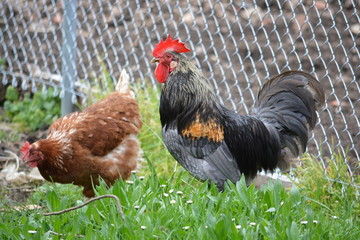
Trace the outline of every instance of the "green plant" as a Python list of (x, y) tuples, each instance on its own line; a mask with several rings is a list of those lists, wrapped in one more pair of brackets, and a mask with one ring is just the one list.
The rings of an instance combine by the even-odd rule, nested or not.
[[(160, 176), (168, 176), (175, 172), (177, 168), (182, 169), (173, 158), (167, 150), (162, 140), (161, 127), (158, 110), (159, 93), (159, 89), (146, 85), (145, 88), (140, 86), (136, 87), (135, 94), (137, 101), (138, 101), (143, 123), (141, 131), (139, 135), (139, 139), (141, 143), (142, 148), (144, 152), (144, 157), (146, 160), (150, 160), (156, 169), (157, 174)], [(140, 171), (143, 172), (150, 172), (149, 164), (144, 164)]]
[[(350, 174), (347, 164), (349, 162), (349, 158), (339, 153), (334, 153), (330, 159), (327, 159), (327, 166), (325, 167), (314, 157), (305, 153), (301, 159), (301, 165), (294, 169), (294, 174), (298, 181), (297, 185), (302, 189), (310, 201), (318, 202), (329, 207), (330, 208), (335, 210), (334, 214), (342, 215), (343, 208), (353, 209), (352, 210), (359, 221), (360, 214), (359, 189), (360, 175)], [(360, 163), (355, 161), (353, 168), (358, 170), (360, 167)]]
[[(111, 194), (118, 196), (121, 202), (125, 217), (121, 218), (113, 199), (102, 199), (74, 211), (52, 216), (43, 216), (45, 212), (56, 211), (82, 204), (86, 200), (82, 197), (80, 188), (70, 184), (60, 184), (46, 183), (35, 190), (22, 210), (5, 207), (0, 200), (0, 209), (7, 209), (0, 212), (0, 239), (191, 239), (328, 239), (337, 240), (344, 239), (357, 240), (360, 233), (359, 209), (354, 186), (340, 182), (354, 183), (354, 179), (344, 168), (345, 159), (338, 153), (329, 162), (329, 167), (325, 168), (309, 155), (305, 155), (296, 175), (298, 183), (288, 191), (278, 181), (270, 182), (257, 190), (253, 185), (247, 187), (243, 178), (236, 184), (229, 183), (223, 192), (219, 192), (215, 186), (200, 182), (192, 177), (177, 164), (168, 153), (161, 140), (161, 128), (158, 115), (158, 89), (146, 88), (147, 94), (143, 94), (144, 89), (138, 88), (136, 94), (143, 118), (144, 126), (139, 137), (143, 148), (145, 161), (139, 173), (135, 174), (127, 181), (118, 180), (111, 188), (107, 188), (104, 183), (97, 187), (96, 195)], [(27, 209), (26, 205), (36, 205), (42, 208), (34, 210)], [(338, 182), (328, 181), (327, 176), (339, 181)]]
[[(129, 181), (118, 181), (111, 188), (107, 188), (104, 183), (97, 187), (97, 195), (114, 194), (120, 199), (124, 213), (124, 220), (119, 214), (113, 199), (102, 199), (77, 210), (58, 215), (45, 217), (42, 213), (56, 211), (82, 204), (84, 200), (81, 196), (78, 188), (72, 185), (47, 184), (37, 189), (27, 203), (41, 206), (39, 210), (29, 210), (25, 209), (21, 211), (11, 210), (1, 213), (0, 234), (0, 239), (15, 239), (19, 236), (24, 239), (54, 238), (59, 239), (135, 239), (187, 239), (191, 238), (200, 239), (351, 239), (356, 239), (360, 233), (359, 221), (351, 208), (341, 208), (341, 215), (334, 215), (338, 210), (321, 205), (314, 201), (309, 201), (309, 197), (303, 193), (307, 190), (293, 187), (287, 192), (279, 181), (269, 183), (257, 189), (252, 185), (247, 187), (244, 178), (236, 184), (229, 183), (223, 192), (219, 192), (215, 186), (201, 183), (181, 170), (165, 178), (159, 177), (152, 173), (147, 174), (144, 178), (133, 175)], [(351, 196), (344, 196), (349, 201), (353, 200)]]
[(0, 58), (0, 68), (4, 67), (5, 65), (6, 67), (6, 59)]
[(60, 117), (60, 98), (54, 96), (54, 89), (52, 88), (47, 89), (46, 93), (41, 92), (37, 92), (31, 97), (30, 93), (25, 93), (23, 97), (20, 97), (19, 93), (15, 87), (9, 86), (6, 92), (6, 100), (4, 106), (5, 111), (8, 118), (11, 122), (16, 123), (20, 125), (21, 130), (26, 131), (33, 131), (38, 129), (45, 125), (48, 126), (55, 120)]
[(0, 130), (0, 143), (1, 141), (6, 142), (16, 142), (20, 140), (20, 133), (15, 130), (8, 131), (1, 129)]

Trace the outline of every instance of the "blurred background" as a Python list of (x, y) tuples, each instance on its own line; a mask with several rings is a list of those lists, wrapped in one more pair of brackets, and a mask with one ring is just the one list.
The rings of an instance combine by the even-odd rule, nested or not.
[[(39, 119), (49, 123), (58, 115), (47, 112), (57, 111), (58, 102), (61, 101), (61, 113), (65, 114), (88, 103), (117, 81), (122, 69), (126, 69), (130, 74), (134, 89), (154, 89), (160, 88), (153, 74), (155, 66), (150, 64), (153, 47), (169, 34), (185, 43), (192, 51), (185, 54), (193, 60), (214, 85), (220, 99), (226, 106), (243, 114), (250, 114), (259, 88), (270, 76), (290, 69), (307, 71), (319, 80), (326, 93), (326, 106), (319, 112), (320, 118), (309, 143), (308, 151), (320, 160), (325, 167), (335, 151), (347, 156), (344, 163), (352, 176), (359, 175), (360, 131), (360, 10), (360, 1), (343, 0), (315, 1), (222, 1), (218, 0), (200, 1), (168, 1), (125, 0), (121, 1), (103, 0), (92, 1), (44, 0), (35, 1), (11, 0), (0, 0), (0, 104), (4, 122), (11, 118), (31, 118), (32, 123)], [(25, 104), (32, 99), (47, 103), (42, 112), (37, 106)], [(34, 124), (27, 127), (26, 131), (47, 127)], [(32, 107), (37, 109), (30, 114), (26, 112)], [(96, 84), (98, 92), (89, 91)], [(17, 104), (20, 100), (25, 103), (21, 106)], [(53, 101), (53, 96), (61, 98)], [(10, 134), (4, 130), (2, 134)], [(2, 130), (7, 128), (2, 124)]]

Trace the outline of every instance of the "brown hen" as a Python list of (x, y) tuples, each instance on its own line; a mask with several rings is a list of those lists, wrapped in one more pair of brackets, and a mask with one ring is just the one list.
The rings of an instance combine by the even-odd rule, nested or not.
[(86, 108), (83, 111), (71, 113), (59, 119), (52, 124), (49, 129), (48, 137), (31, 144), (27, 141), (22, 148), (23, 158), (30, 167), (38, 167), (41, 174), (46, 180), (61, 183), (71, 183), (84, 187), (83, 194), (87, 197), (94, 197), (94, 192), (93, 186), (99, 185), (99, 177), (103, 178), (107, 185), (112, 185), (116, 179), (120, 178), (125, 179), (129, 178), (132, 171), (137, 168), (137, 164), (141, 156), (141, 151), (140, 144), (137, 138), (139, 132), (142, 124), (138, 106), (132, 92), (129, 88), (129, 75), (123, 69), (115, 92), (107, 96), (105, 99)]

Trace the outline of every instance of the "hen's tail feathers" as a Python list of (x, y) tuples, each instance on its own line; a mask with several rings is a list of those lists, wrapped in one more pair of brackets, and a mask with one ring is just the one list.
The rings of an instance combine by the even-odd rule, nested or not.
[(273, 133), (274, 127), (279, 135), (282, 147), (282, 158), (278, 164), (281, 170), (286, 170), (289, 166), (289, 158), (296, 157), (305, 151), (309, 136), (309, 130), (313, 129), (317, 121), (317, 117), (316, 108), (322, 106), (325, 100), (324, 92), (319, 82), (314, 77), (307, 73), (300, 71), (288, 71), (274, 77), (264, 84), (258, 95), (258, 99), (256, 105), (255, 113)]
[(123, 69), (120, 76), (117, 84), (115, 90), (121, 92), (121, 93), (125, 93), (130, 91), (129, 87), (130, 77), (128, 73), (127, 73), (125, 69)]

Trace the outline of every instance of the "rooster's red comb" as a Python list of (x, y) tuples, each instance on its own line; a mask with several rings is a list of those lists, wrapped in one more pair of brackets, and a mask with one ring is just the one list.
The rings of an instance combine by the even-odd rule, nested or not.
[(164, 42), (164, 40), (160, 40), (160, 41), (155, 47), (152, 52), (154, 57), (156, 58), (160, 58), (166, 51), (173, 51), (179, 53), (189, 52), (191, 50), (187, 48), (184, 43), (178, 41), (180, 40), (176, 39), (172, 39), (170, 35), (169, 34), (167, 38)]
[(22, 147), (21, 149), (21, 153), (25, 156), (26, 156), (30, 149), (30, 144), (27, 140)]

